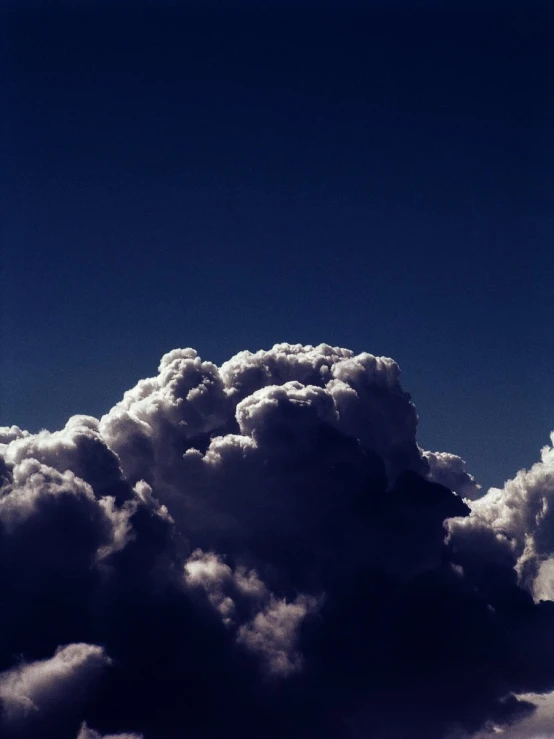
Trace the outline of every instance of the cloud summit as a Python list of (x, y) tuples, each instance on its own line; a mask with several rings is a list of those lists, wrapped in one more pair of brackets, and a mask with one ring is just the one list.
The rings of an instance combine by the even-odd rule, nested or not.
[(554, 450), (545, 446), (540, 463), (484, 495), (459, 456), (422, 450), (416, 442), (417, 416), (394, 360), (332, 347), (279, 344), (269, 351), (241, 352), (220, 366), (201, 360), (193, 349), (172, 350), (162, 358), (157, 377), (141, 380), (104, 417), (73, 416), (61, 431), (31, 434), (15, 426), (0, 428), (0, 736), (9, 739), (229, 739), (454, 739), (501, 730), (533, 712), (533, 703), (518, 696), (554, 691)]

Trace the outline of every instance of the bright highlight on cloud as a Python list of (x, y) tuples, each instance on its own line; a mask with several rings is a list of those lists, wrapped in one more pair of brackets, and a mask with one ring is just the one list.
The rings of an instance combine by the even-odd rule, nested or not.
[(3, 709), (2, 722), (6, 731), (10, 733), (25, 735), (30, 731), (36, 733), (44, 722), (56, 724), (58, 714), (76, 713), (86, 700), (87, 692), (98, 679), (101, 672), (110, 663), (103, 650), (97, 646), (85, 644), (74, 644), (63, 647), (59, 647), (52, 658), (29, 663), (23, 663), (0, 674), (0, 697)]
[(14, 427), (0, 429), (0, 735), (7, 738), (106, 739), (202, 739), (221, 736), (341, 739), (443, 739), (478, 736), (503, 729), (505, 737), (533, 712), (533, 695), (554, 691), (554, 451), (546, 446), (540, 462), (500, 488), (484, 494), (457, 455), (423, 450), (417, 445), (417, 414), (393, 360), (331, 347), (279, 344), (269, 351), (241, 352), (220, 367), (201, 360), (193, 349), (175, 350), (163, 356), (157, 377), (142, 380), (101, 419), (75, 415), (61, 431), (31, 434)]
[(124, 733), (126, 734), (108, 735), (101, 736), (98, 732), (91, 729), (84, 722), (78, 734), (77, 739), (142, 739), (140, 735)]

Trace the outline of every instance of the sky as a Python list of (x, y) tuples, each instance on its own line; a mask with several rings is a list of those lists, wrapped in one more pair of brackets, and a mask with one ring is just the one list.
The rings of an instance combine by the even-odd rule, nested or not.
[(550, 10), (525, 4), (460, 8), (452, 4), (367, 4), (359, 5), (291, 3), (276, 11), (275, 5), (160, 3), (157, 7), (66, 3), (7, 3), (3, 22), (3, 160), (1, 421), (32, 430), (60, 428), (70, 414), (104, 414), (139, 378), (154, 375), (160, 356), (175, 347), (192, 347), (217, 364), (242, 349), (268, 349), (276, 343), (328, 344), (395, 358), (419, 413), (421, 446), (460, 454), (485, 487), (499, 484), (533, 461), (553, 426), (552, 401), (553, 173)]
[(554, 735), (554, 341), (554, 279), (553, 10), (550, 3), (363, 2), (131, 2), (5, 0), (0, 11), (2, 125), (0, 129), (0, 735), (5, 739), (312, 739), (552, 739)]

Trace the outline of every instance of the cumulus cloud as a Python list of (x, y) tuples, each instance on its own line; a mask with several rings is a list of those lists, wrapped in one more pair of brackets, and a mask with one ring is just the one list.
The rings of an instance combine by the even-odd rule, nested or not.
[(236, 628), (236, 641), (261, 657), (269, 674), (276, 676), (285, 676), (300, 669), (303, 659), (297, 650), (300, 627), (303, 619), (318, 608), (318, 599), (305, 595), (300, 595), (291, 603), (270, 593), (255, 571), (239, 567), (234, 571), (216, 555), (196, 550), (185, 565), (185, 579), (190, 586), (202, 588), (211, 604), (227, 627)]
[(247, 571), (242, 567), (233, 572), (229, 566), (223, 562), (221, 558), (213, 553), (205, 553), (199, 549), (194, 552), (185, 565), (185, 579), (189, 586), (202, 588), (212, 606), (220, 615), (225, 625), (229, 626), (234, 625), (237, 617), (236, 610), (236, 604), (239, 599), (243, 601), (261, 602), (269, 597), (265, 586), (259, 579), (256, 571)]
[(252, 620), (241, 626), (238, 633), (238, 643), (243, 644), (252, 651), (261, 655), (265, 662), (270, 675), (285, 676), (300, 669), (302, 665), (302, 657), (297, 648), (300, 624), (307, 614), (316, 609), (318, 602), (316, 598), (300, 595), (294, 602), (288, 603), (284, 600), (278, 600), (272, 597), (264, 610), (257, 613)]
[(76, 739), (143, 739), (142, 735), (127, 733), (121, 734), (101, 735), (99, 732), (95, 731), (87, 726), (86, 721), (82, 725), (78, 735)]
[[(484, 496), (473, 503), (470, 517), (463, 521), (454, 520), (450, 525), (453, 541), (462, 546), (471, 538), (476, 544), (486, 548), (488, 557), (497, 556), (513, 559), (521, 584), (539, 600), (554, 600), (554, 590), (552, 586), (554, 547), (554, 449), (548, 445), (541, 450), (541, 459), (528, 470), (522, 470), (502, 488), (493, 488)], [(554, 432), (550, 438), (554, 444)]]
[(441, 484), (449, 488), (463, 498), (474, 499), (480, 496), (481, 491), (481, 487), (470, 473), (466, 470), (466, 462), (457, 455), (446, 452), (439, 452), (423, 451), (423, 457), (427, 462), (429, 466), (428, 479)]
[(163, 356), (157, 376), (139, 381), (102, 419), (76, 415), (59, 431), (30, 434), (14, 426), (0, 430), (0, 727), (8, 737), (71, 739), (205, 739), (234, 731), (244, 737), (346, 739), (451, 739), (510, 729), (531, 720), (538, 695), (554, 690), (554, 527), (552, 515), (554, 452), (547, 446), (538, 465), (484, 495), (460, 458), (447, 452), (425, 452), (417, 445), (417, 414), (394, 360), (334, 347), (278, 344), (268, 351), (241, 352), (220, 366), (202, 360), (193, 349), (177, 349)]
[(86, 700), (87, 692), (98, 678), (101, 672), (110, 662), (102, 647), (88, 644), (73, 644), (57, 649), (52, 658), (18, 665), (0, 674), (0, 699), (2, 706), (0, 721), (4, 736), (25, 736), (30, 728), (41, 726), (44, 733), (51, 722), (57, 723), (58, 715), (72, 711)]

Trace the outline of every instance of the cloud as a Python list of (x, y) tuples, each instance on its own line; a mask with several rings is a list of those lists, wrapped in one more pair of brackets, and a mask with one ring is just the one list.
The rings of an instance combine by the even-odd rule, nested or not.
[(58, 724), (58, 716), (71, 712), (86, 700), (87, 692), (99, 677), (101, 672), (110, 662), (102, 647), (88, 644), (72, 644), (57, 649), (52, 658), (28, 663), (23, 663), (0, 674), (0, 698), (2, 709), (0, 724), (3, 728), (3, 736), (26, 736), (32, 730), (38, 735), (48, 729), (51, 723)]
[[(502, 728), (498, 726), (492, 736), (496, 736), (500, 739), (554, 739), (554, 693), (549, 695), (533, 694), (529, 694), (521, 697), (533, 702), (538, 708), (528, 718), (514, 725)], [(479, 733), (476, 739), (490, 739), (491, 733)]]
[(481, 487), (470, 473), (466, 469), (466, 462), (458, 456), (447, 452), (439, 452), (423, 451), (423, 457), (427, 462), (429, 466), (428, 479), (441, 484), (449, 488), (463, 498), (472, 499), (478, 498), (481, 492)]
[[(541, 461), (533, 465), (530, 470), (522, 470), (501, 489), (493, 488), (484, 496), (473, 503), (470, 517), (464, 521), (453, 521), (450, 527), (454, 541), (470, 538), (482, 544), (487, 538), (490, 543), (487, 548), (494, 546), (498, 557), (501, 553), (513, 561), (521, 584), (538, 599), (551, 600), (554, 593), (551, 583), (554, 552), (554, 448), (546, 445), (541, 451)], [(554, 432), (550, 438), (554, 444)]]
[(247, 571), (243, 568), (239, 568), (234, 572), (215, 553), (205, 553), (198, 549), (192, 555), (185, 564), (185, 579), (188, 585), (193, 588), (202, 588), (212, 606), (220, 615), (224, 624), (228, 626), (234, 625), (237, 617), (236, 610), (237, 601), (262, 602), (268, 598), (267, 590), (255, 571)]
[(121, 734), (101, 735), (100, 733), (89, 728), (86, 723), (83, 723), (76, 739), (143, 739), (142, 735), (127, 733)]
[(317, 599), (300, 595), (292, 603), (272, 598), (263, 611), (256, 614), (251, 621), (241, 626), (238, 633), (238, 643), (243, 644), (252, 651), (261, 655), (265, 662), (270, 675), (286, 676), (302, 668), (302, 657), (296, 648), (299, 640), (299, 628), (303, 619), (317, 608), (318, 603)]
[(318, 609), (318, 599), (305, 595), (300, 595), (291, 603), (270, 593), (255, 571), (239, 567), (235, 572), (214, 554), (196, 550), (185, 565), (185, 578), (189, 586), (202, 588), (212, 606), (218, 613), (226, 626), (235, 630), (237, 642), (261, 657), (268, 673), (274, 676), (286, 676), (300, 669), (303, 659), (297, 650), (300, 626), (304, 618)]
[(345, 739), (446, 739), (476, 737), (496, 727), (507, 733), (531, 716), (539, 695), (554, 690), (554, 552), (552, 448), (544, 448), (541, 462), (484, 496), (460, 457), (444, 452), (426, 452), (417, 445), (417, 414), (394, 360), (334, 347), (279, 344), (268, 351), (242, 352), (220, 366), (202, 360), (193, 349), (177, 349), (163, 356), (157, 376), (142, 380), (100, 419), (76, 415), (59, 431), (30, 434), (14, 426), (0, 430), (0, 658), (1, 722), (15, 737), (189, 739), (228, 735), (230, 728), (245, 737)]

